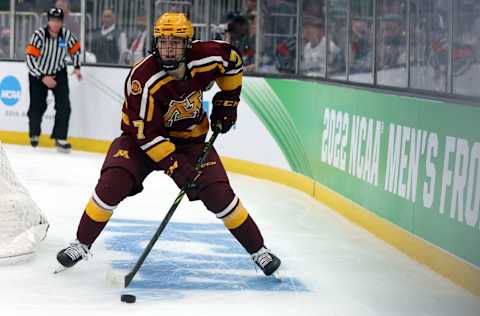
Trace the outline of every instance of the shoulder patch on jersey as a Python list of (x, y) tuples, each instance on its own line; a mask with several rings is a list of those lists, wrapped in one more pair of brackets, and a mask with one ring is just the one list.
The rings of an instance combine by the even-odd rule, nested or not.
[(129, 92), (133, 95), (139, 95), (142, 91), (142, 89), (140, 81), (136, 80), (131, 81), (130, 90)]

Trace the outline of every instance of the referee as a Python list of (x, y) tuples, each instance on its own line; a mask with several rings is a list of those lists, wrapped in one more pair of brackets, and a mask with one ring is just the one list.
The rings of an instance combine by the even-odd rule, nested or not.
[(38, 146), (42, 117), (47, 108), (47, 98), (48, 90), (52, 90), (55, 98), (55, 120), (51, 138), (55, 140), (55, 145), (60, 152), (69, 152), (72, 146), (67, 140), (69, 121), (71, 111), (66, 63), (67, 53), (71, 56), (75, 68), (74, 73), (79, 81), (82, 77), (80, 70), (80, 44), (71, 31), (63, 27), (64, 11), (59, 8), (52, 8), (47, 12), (48, 20), (47, 26), (37, 29), (32, 36), (30, 41), (26, 48), (26, 57), (29, 74), (30, 103), (28, 113), (30, 142), (33, 147)]

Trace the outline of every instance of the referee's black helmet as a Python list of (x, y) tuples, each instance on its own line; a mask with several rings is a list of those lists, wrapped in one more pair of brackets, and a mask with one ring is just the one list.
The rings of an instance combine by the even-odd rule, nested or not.
[(64, 13), (62, 9), (60, 8), (55, 8), (55, 7), (48, 10), (47, 15), (48, 19), (55, 18), (62, 20), (64, 19)]

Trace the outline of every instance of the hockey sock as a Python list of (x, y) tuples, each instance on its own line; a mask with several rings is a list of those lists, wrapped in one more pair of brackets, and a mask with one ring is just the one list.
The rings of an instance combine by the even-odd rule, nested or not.
[(264, 242), (261, 234), (256, 224), (249, 214), (245, 221), (241, 225), (234, 229), (229, 229), (232, 234), (240, 243), (245, 248), (247, 252), (251, 254), (256, 252), (262, 247)]
[(108, 222), (118, 204), (129, 194), (133, 184), (133, 180), (128, 172), (119, 168), (112, 168), (105, 171), (100, 178), (98, 182), (93, 195), (89, 201), (85, 209), (79, 224), (77, 232), (77, 238), (82, 244), (91, 245), (98, 237)]
[[(223, 220), (225, 226), (247, 251), (251, 254), (259, 250), (263, 245), (263, 238), (257, 226), (240, 201), (235, 197), (232, 203), (236, 202), (234, 208), (228, 214), (223, 217), (218, 217)], [(217, 216), (221, 214), (217, 214)]]

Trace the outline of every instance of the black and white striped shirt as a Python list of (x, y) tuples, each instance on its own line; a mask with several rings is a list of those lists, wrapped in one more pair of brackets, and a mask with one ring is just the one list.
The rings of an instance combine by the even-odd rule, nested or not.
[(29, 72), (32, 76), (40, 78), (47, 75), (53, 75), (66, 67), (66, 61), (67, 55), (71, 55), (75, 69), (76, 68), (80, 67), (80, 43), (72, 33), (70, 30), (62, 27), (57, 38), (51, 37), (46, 26), (36, 30), (32, 36), (30, 41), (26, 48), (26, 59)]

